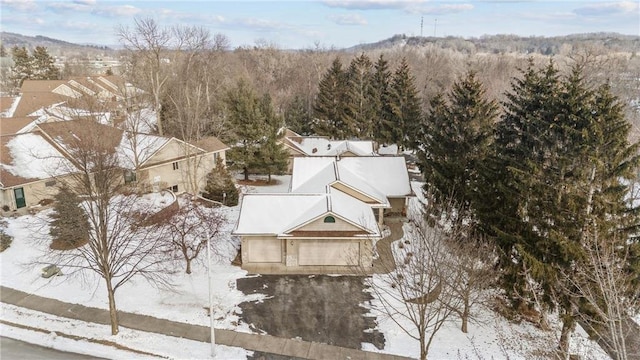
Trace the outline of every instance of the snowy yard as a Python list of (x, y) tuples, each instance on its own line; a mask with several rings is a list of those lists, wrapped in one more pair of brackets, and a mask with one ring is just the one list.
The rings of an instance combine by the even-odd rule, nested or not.
[[(91, 278), (84, 280), (62, 276), (45, 279), (41, 277), (41, 267), (29, 263), (49, 249), (42, 242), (34, 241), (32, 232), (40, 227), (45, 211), (34, 216), (28, 215), (8, 220), (7, 233), (14, 237), (11, 247), (0, 254), (0, 266), (2, 285), (42, 296), (104, 309), (108, 308), (107, 296), (102, 282)], [(528, 324), (511, 324), (488, 309), (477, 309), (480, 323), (471, 323), (469, 334), (462, 334), (457, 318), (446, 324), (436, 337), (430, 351), (430, 359), (485, 359), (496, 358), (526, 359), (536, 357), (537, 351), (556, 345), (558, 333), (541, 331)], [(201, 260), (193, 263), (193, 273), (189, 276), (182, 271), (183, 263), (177, 263), (180, 271), (172, 278), (177, 287), (171, 290), (158, 290), (142, 280), (128, 283), (116, 292), (116, 299), (119, 310), (193, 324), (208, 326), (209, 320), (205, 308), (208, 303), (207, 268)], [(3, 304), (1, 318), (5, 321), (81, 337), (111, 341), (135, 349), (170, 358), (209, 358), (209, 344), (148, 333), (142, 333), (122, 328), (118, 336), (111, 336), (108, 326), (85, 323), (56, 317)], [(251, 332), (249, 325), (239, 321), (240, 302), (259, 300), (263, 295), (245, 295), (236, 288), (236, 279), (247, 276), (246, 272), (229, 263), (237, 255), (238, 240), (229, 235), (239, 215), (239, 207), (224, 209), (227, 220), (225, 234), (216, 245), (219, 255), (215, 260), (212, 283), (215, 301), (215, 319), (217, 328)], [(26, 329), (2, 326), (0, 335), (65, 350), (110, 358), (130, 358), (131, 354), (110, 346), (71, 339)], [(362, 344), (363, 349), (414, 357), (420, 356), (418, 342), (408, 337), (389, 319), (379, 315), (377, 329), (385, 334), (385, 350), (380, 351), (370, 344)], [(585, 359), (608, 358), (593, 342), (586, 340), (580, 329), (573, 342), (575, 351)], [(287, 192), (290, 180), (289, 176), (274, 176), (280, 181), (277, 185), (261, 187), (244, 186), (243, 192)], [(242, 359), (252, 352), (235, 348), (219, 347), (219, 359)], [(419, 183), (413, 183), (414, 189), (419, 195)], [(206, 259), (206, 254), (201, 254), (201, 259)], [(149, 358), (145, 354), (138, 358)]]

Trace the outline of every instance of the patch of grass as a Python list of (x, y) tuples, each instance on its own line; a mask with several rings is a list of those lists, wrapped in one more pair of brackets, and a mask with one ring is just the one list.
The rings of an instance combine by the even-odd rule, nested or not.
[(280, 184), (280, 181), (276, 179), (272, 179), (270, 182), (266, 179), (257, 179), (255, 180), (247, 180), (249, 181), (241, 180), (237, 180), (237, 183), (241, 185), (262, 186), (270, 186)]
[(1, 231), (0, 232), (0, 252), (2, 252), (10, 247), (11, 244), (13, 239), (12, 237), (8, 235)]

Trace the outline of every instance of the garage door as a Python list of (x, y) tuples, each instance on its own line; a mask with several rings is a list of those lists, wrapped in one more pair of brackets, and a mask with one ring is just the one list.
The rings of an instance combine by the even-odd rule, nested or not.
[(299, 244), (299, 257), (298, 259), (299, 265), (357, 265), (359, 262), (360, 251), (358, 242), (315, 241), (301, 241)]
[(282, 262), (282, 241), (278, 239), (266, 239), (262, 240), (248, 240), (248, 261), (252, 263), (278, 263)]

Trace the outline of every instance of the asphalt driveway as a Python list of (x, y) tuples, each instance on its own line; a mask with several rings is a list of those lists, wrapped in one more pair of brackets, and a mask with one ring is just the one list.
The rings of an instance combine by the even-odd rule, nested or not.
[(376, 325), (374, 318), (366, 315), (367, 310), (359, 305), (371, 299), (371, 295), (364, 290), (363, 277), (353, 276), (301, 275), (265, 275), (255, 277), (238, 279), (237, 288), (246, 294), (259, 293), (266, 294), (268, 298), (260, 302), (247, 302), (240, 304), (242, 321), (253, 325), (257, 329), (277, 337), (296, 338), (360, 350), (363, 342), (371, 343), (380, 349), (384, 347), (384, 338), (381, 333), (373, 329)]

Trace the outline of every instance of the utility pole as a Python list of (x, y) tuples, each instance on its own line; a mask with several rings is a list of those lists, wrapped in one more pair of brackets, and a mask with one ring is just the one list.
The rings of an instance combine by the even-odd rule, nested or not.
[(420, 28), (421, 26), (420, 36), (423, 37), (423, 24), (424, 16), (422, 16), (421, 19), (421, 23)]
[(213, 291), (211, 281), (212, 283), (211, 260), (211, 246), (209, 233), (210, 232), (206, 231), (207, 243), (207, 255), (208, 273), (209, 295), (209, 306), (210, 328), (210, 339), (211, 353), (211, 357), (215, 359), (216, 355), (215, 340), (214, 318), (213, 305)]
[(436, 37), (437, 29), (437, 17), (434, 22), (434, 37)]

